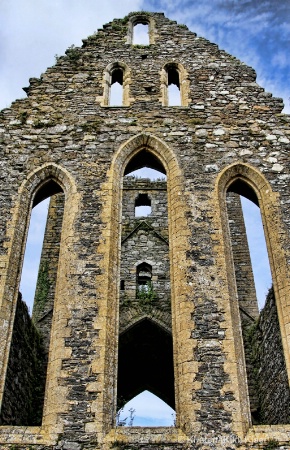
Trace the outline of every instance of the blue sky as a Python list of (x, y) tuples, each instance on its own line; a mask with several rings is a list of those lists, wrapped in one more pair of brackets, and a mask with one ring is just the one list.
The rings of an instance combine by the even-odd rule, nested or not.
[(284, 99), (285, 111), (290, 112), (290, 90), (289, 86), (290, 64), (289, 52), (290, 48), (290, 2), (274, 0), (212, 0), (207, 2), (199, 0), (122, 0), (106, 0), (35, 0), (0, 0), (0, 109), (7, 106), (15, 99), (25, 96), (21, 88), (27, 86), (29, 77), (37, 77), (49, 66), (54, 64), (54, 54), (63, 54), (69, 45), (81, 45), (81, 40), (94, 32), (105, 23), (115, 18), (125, 16), (128, 12), (141, 10), (156, 11), (163, 11), (167, 17), (187, 25), (189, 29), (217, 44), (222, 48), (256, 69), (258, 82), (269, 92)]
[[(189, 29), (217, 44), (222, 49), (237, 57), (254, 68), (257, 73), (257, 82), (275, 96), (283, 98), (285, 106), (284, 111), (290, 113), (290, 89), (289, 85), (290, 65), (290, 2), (274, 0), (213, 0), (207, 1), (189, 0), (107, 0), (25, 0), (1, 0), (0, 7), (0, 108), (9, 107), (12, 101), (26, 96), (22, 88), (28, 86), (30, 77), (37, 77), (55, 62), (55, 54), (62, 55), (70, 45), (81, 46), (81, 39), (93, 33), (105, 23), (116, 18), (121, 18), (130, 12), (139, 10), (164, 12), (168, 18), (187, 25)], [(144, 415), (141, 409), (145, 406), (148, 421), (148, 400), (141, 400), (138, 407), (140, 415)], [(29, 286), (35, 268), (28, 267), (25, 277)], [(265, 291), (269, 284), (268, 275), (262, 279), (261, 293)], [(33, 240), (40, 236), (40, 223), (36, 222)], [(252, 237), (257, 229), (257, 220), (252, 221)], [(257, 237), (253, 237), (257, 245), (261, 246), (258, 240), (259, 232)], [(260, 271), (265, 273), (266, 268), (262, 266)], [(260, 256), (260, 262), (268, 258)], [(163, 416), (171, 417), (169, 411)], [(250, 216), (254, 217), (251, 210)]]

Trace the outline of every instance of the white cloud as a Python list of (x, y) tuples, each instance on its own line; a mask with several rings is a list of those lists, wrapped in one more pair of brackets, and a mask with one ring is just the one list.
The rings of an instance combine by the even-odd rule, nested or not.
[(0, 109), (9, 106), (11, 102), (17, 98), (22, 98), (26, 96), (21, 87), (29, 86), (29, 77), (37, 77), (55, 62), (54, 54), (63, 54), (68, 47), (73, 44), (78, 46), (82, 44), (81, 40), (92, 34), (113, 18), (122, 17), (134, 10), (139, 10), (141, 6), (141, 0), (125, 0), (121, 2), (114, 0), (100, 3), (99, 0), (52, 0), (3, 0), (0, 4), (1, 29), (0, 52), (1, 61), (0, 88)]
[(288, 64), (289, 66), (289, 53), (285, 51), (281, 50), (274, 54), (274, 55), (272, 59), (272, 64), (277, 66), (281, 68), (283, 68), (287, 67)]
[[(262, 1), (250, 0), (213, 0), (209, 2), (178, 0), (161, 0), (157, 2), (153, 0), (147, 0), (143, 2), (143, 8), (156, 9), (156, 5), (170, 18), (187, 25), (192, 31), (216, 44), (221, 48), (255, 69), (257, 73), (258, 81), (266, 91), (271, 91), (275, 97), (283, 96), (285, 107), (284, 112), (289, 112), (289, 89), (290, 61), (288, 55), (288, 50), (290, 43), (289, 23), (284, 20), (290, 15), (290, 2), (277, 2), (273, 0)], [(274, 57), (279, 53), (278, 64), (273, 63)]]

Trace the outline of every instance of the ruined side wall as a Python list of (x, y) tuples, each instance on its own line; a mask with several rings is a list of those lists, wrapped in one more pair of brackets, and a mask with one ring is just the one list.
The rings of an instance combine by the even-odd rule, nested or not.
[(52, 320), (54, 304), (55, 291), (58, 265), (60, 243), (64, 204), (64, 194), (57, 194), (52, 196), (50, 200), (42, 250), (39, 269), (34, 302), (32, 317), (38, 329), (42, 336), (46, 352), (48, 353), (50, 338)]
[(259, 315), (257, 299), (251, 262), (247, 238), (240, 197), (239, 195), (233, 192), (228, 192), (226, 200), (227, 202), (227, 210), (229, 221), (229, 225), (231, 240), (231, 244), (233, 256), (236, 281), (240, 312), (243, 319), (247, 320), (256, 319)]
[(18, 298), (12, 339), (2, 407), (1, 411), (0, 422), (1, 425), (25, 425), (29, 426), (41, 424), (46, 372), (44, 363), (45, 359), (45, 355), (42, 340), (29, 315), (27, 305), (23, 302), (20, 294)]
[(273, 289), (271, 288), (268, 293), (264, 309), (262, 310), (257, 327), (257, 338), (258, 342), (257, 357), (258, 367), (257, 367), (260, 404), (260, 417), (261, 423), (272, 424), (290, 424), (290, 393), (285, 364), (285, 360), (282, 346), (280, 329), (278, 320), (276, 304)]

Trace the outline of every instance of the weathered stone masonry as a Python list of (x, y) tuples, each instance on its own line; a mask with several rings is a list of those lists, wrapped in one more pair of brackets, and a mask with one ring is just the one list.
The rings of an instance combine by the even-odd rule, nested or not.
[[(0, 445), (5, 450), (16, 445), (21, 450), (31, 447), (38, 450), (139, 449), (232, 449), (267, 448), (267, 442), (276, 440), (282, 448), (290, 448), (290, 428), (285, 410), (290, 371), (290, 316), (288, 263), (290, 258), (289, 171), (290, 117), (281, 113), (282, 101), (273, 97), (256, 84), (254, 71), (216, 46), (158, 13), (140, 12), (107, 24), (94, 35), (84, 40), (82, 48), (72, 48), (39, 78), (31, 78), (27, 99), (17, 101), (1, 112), (0, 137), (1, 148), (0, 201), (1, 209), (0, 276), (0, 341), (0, 395), (3, 415), (9, 372), (9, 353), (13, 343), (20, 276), (31, 206), (44, 198), (63, 192), (65, 199), (56, 280), (53, 290), (53, 312), (51, 326), (42, 425), (34, 426), (10, 423), (0, 426)], [(143, 315), (147, 330), (164, 330), (158, 339), (159, 351), (169, 347), (167, 337), (172, 335), (173, 385), (174, 392), (167, 400), (176, 406), (176, 426), (162, 429), (115, 427), (115, 419), (118, 389), (118, 340), (123, 326), (120, 283), (124, 268), (122, 264), (122, 206), (126, 188), (124, 175), (142, 166), (162, 169), (167, 177), (168, 236), (155, 229), (168, 243), (171, 310), (155, 309), (159, 317), (150, 321), (146, 309)], [(258, 360), (263, 368), (277, 361), (277, 371), (270, 380), (265, 369), (257, 381), (261, 386), (263, 408), (268, 410), (259, 426), (252, 424), (247, 375), (247, 352), (244, 348), (238, 298), (244, 290), (234, 274), (237, 269), (234, 246), (231, 241), (226, 195), (228, 191), (251, 198), (259, 204), (263, 221), (276, 300), (266, 304), (270, 311), (259, 323), (273, 335), (274, 346), (263, 340)], [(123, 107), (108, 107), (113, 70), (123, 70)], [(132, 42), (132, 30), (137, 22), (149, 24), (150, 46), (135, 46)], [(171, 77), (179, 79), (182, 107), (167, 107), (167, 87)], [(265, 379), (284, 387), (266, 399)], [(141, 231), (156, 236), (152, 222)], [(274, 302), (280, 326), (274, 319)], [(147, 380), (136, 381), (136, 390)], [(152, 384), (158, 390), (157, 381), (153, 377)], [(141, 338), (135, 325), (131, 329)]]
[[(174, 408), (175, 404), (174, 391), (171, 302), (170, 291), (167, 190), (166, 181), (161, 180), (153, 181), (131, 177), (124, 177), (123, 182), (121, 258), (120, 267), (120, 294), (118, 363), (117, 400), (122, 402), (129, 400), (147, 388)], [(151, 213), (146, 216), (135, 217), (135, 205), (140, 203), (151, 203)]]
[(6, 425), (37, 425), (41, 424), (45, 382), (46, 372), (46, 364), (45, 351), (40, 333), (32, 322), (28, 312), (27, 307), (19, 294), (17, 302), (14, 327), (13, 331), (7, 375), (1, 412), (1, 424)]

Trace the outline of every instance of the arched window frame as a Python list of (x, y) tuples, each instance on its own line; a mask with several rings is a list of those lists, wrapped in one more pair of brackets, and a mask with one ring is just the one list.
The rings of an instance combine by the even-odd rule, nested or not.
[[(58, 269), (58, 274), (62, 273), (62, 288), (67, 290), (65, 279), (68, 268), (66, 262), (72, 249), (68, 237), (74, 235), (72, 231), (77, 203), (77, 192), (74, 180), (67, 170), (53, 163), (47, 163), (30, 173), (20, 187), (18, 192), (18, 196), (12, 210), (11, 233), (8, 251), (5, 257), (6, 262), (1, 271), (1, 275), (4, 281), (0, 293), (0, 303), (2, 311), (1, 318), (6, 326), (1, 325), (3, 342), (7, 344), (0, 347), (0, 357), (3, 363), (0, 367), (0, 393), (3, 397), (6, 374), (8, 366), (11, 339), (12, 335), (24, 255), (32, 207), (53, 194), (63, 191), (65, 195), (65, 204), (63, 220), (65, 231), (61, 238)], [(61, 373), (61, 359), (56, 355), (60, 348), (65, 348), (65, 343), (63, 337), (63, 324), (54, 319), (52, 324), (51, 339), (51, 351), (48, 363), (45, 400), (41, 427), (17, 426), (18, 430), (24, 430), (28, 441), (24, 439), (25, 443), (37, 438), (40, 444), (46, 442), (44, 429), (49, 429), (52, 433), (58, 431), (58, 416), (61, 412), (66, 399), (64, 391), (61, 395), (59, 390), (50, 389), (57, 384)], [(54, 313), (56, 317), (61, 312), (62, 317), (69, 317), (69, 313), (62, 301), (62, 297), (59, 293), (59, 276), (58, 276), (54, 306)]]
[[(259, 204), (271, 270), (282, 342), (288, 378), (290, 381), (290, 362), (289, 357), (290, 347), (289, 328), (290, 324), (289, 317), (289, 303), (290, 287), (287, 275), (287, 267), (285, 254), (281, 241), (283, 227), (281, 217), (278, 194), (274, 193), (268, 181), (258, 170), (247, 164), (235, 163), (223, 170), (216, 180), (216, 195), (218, 199), (221, 223), (215, 225), (222, 229), (224, 254), (220, 255), (224, 260), (221, 265), (225, 264), (226, 276), (228, 280), (235, 280), (234, 267), (226, 203), (226, 194), (229, 188), (235, 181), (240, 180), (247, 185), (254, 194), (253, 202)], [(246, 369), (238, 301), (237, 288), (234, 282), (229, 283), (228, 300), (225, 305), (228, 310), (227, 314), (231, 323), (227, 331), (233, 335), (227, 338), (233, 342), (234, 350), (227, 350), (235, 356), (236, 374), (231, 373), (236, 380), (238, 389), (237, 396), (239, 400), (234, 426), (238, 434), (242, 437), (251, 429), (251, 419), (247, 383)], [(272, 432), (278, 431), (279, 425), (275, 431), (275, 426), (271, 425)], [(256, 428), (264, 426), (260, 425)]]
[(169, 106), (168, 89), (169, 84), (168, 83), (168, 72), (170, 69), (174, 69), (177, 71), (179, 78), (180, 102), (180, 106), (187, 107), (190, 102), (189, 93), (190, 85), (187, 72), (184, 68), (180, 63), (172, 62), (167, 62), (163, 67), (161, 71), (161, 100), (163, 106)]
[[(119, 107), (130, 106), (133, 99), (130, 98), (129, 88), (131, 79), (131, 71), (125, 63), (121, 62), (111, 62), (106, 68), (104, 72), (103, 81), (103, 96), (101, 99), (97, 97), (97, 101), (100, 101), (101, 106), (110, 106), (110, 98), (111, 88), (112, 84), (113, 72), (117, 70), (121, 70), (123, 74), (123, 79), (122, 88), (123, 92), (122, 99), (122, 105), (116, 106)], [(111, 106), (114, 107), (114, 105)]]
[[(149, 42), (149, 46), (150, 45), (155, 43), (155, 23), (153, 18), (145, 14), (139, 14), (130, 17), (128, 27), (127, 41), (126, 43), (130, 45), (134, 45), (133, 40), (134, 42), (134, 27), (139, 24), (146, 25), (148, 25)], [(146, 47), (146, 45), (143, 46)]]
[[(142, 286), (146, 286), (147, 283), (151, 283), (152, 281), (152, 266), (146, 262), (142, 262), (136, 266), (136, 294), (138, 297), (138, 293), (141, 287)], [(149, 275), (141, 275), (142, 272), (147, 274)]]
[[(171, 243), (170, 260), (171, 267), (175, 268), (171, 273), (171, 295), (173, 324), (172, 328), (174, 355), (175, 379), (175, 392), (180, 392), (176, 397), (176, 426), (180, 431), (185, 423), (192, 423), (196, 421), (194, 408), (190, 411), (185, 408), (187, 397), (183, 387), (188, 380), (189, 372), (195, 377), (196, 364), (192, 364), (188, 369), (188, 355), (192, 350), (192, 339), (185, 340), (176, 330), (188, 326), (188, 308), (179, 310), (179, 305), (188, 300), (186, 296), (187, 283), (186, 278), (186, 270), (183, 263), (186, 257), (186, 253), (189, 249), (187, 237), (187, 227), (186, 220), (180, 220), (180, 211), (186, 211), (186, 203), (179, 192), (183, 190), (182, 177), (177, 158), (173, 150), (162, 140), (150, 134), (141, 133), (131, 138), (120, 147), (114, 156), (111, 167), (107, 187), (109, 193), (104, 208), (104, 223), (111, 224), (103, 244), (98, 249), (106, 255), (107, 271), (99, 276), (98, 283), (103, 285), (108, 276), (113, 282), (109, 284), (107, 283), (102, 295), (106, 304), (103, 313), (99, 318), (100, 323), (106, 320), (108, 333), (107, 338), (110, 343), (104, 354), (105, 376), (108, 381), (102, 395), (99, 400), (100, 405), (116, 404), (117, 394), (117, 337), (119, 309), (118, 301), (120, 284), (116, 274), (118, 270), (116, 263), (119, 259), (119, 241), (116, 237), (120, 231), (122, 213), (121, 209), (122, 187), (121, 179), (129, 168), (132, 160), (143, 150), (156, 157), (160, 162), (167, 175), (168, 197), (168, 216), (171, 222), (171, 226), (169, 230)], [(114, 427), (116, 408), (107, 409), (104, 418), (106, 429)], [(109, 434), (108, 439), (116, 439), (117, 431), (113, 428)], [(115, 366), (115, 372), (111, 370), (113, 362)], [(192, 302), (188, 301), (188, 307), (192, 307)], [(187, 351), (179, 352), (181, 347)], [(108, 257), (108, 241), (110, 250)], [(181, 370), (186, 365), (186, 371)], [(114, 390), (108, 387), (114, 385)]]

